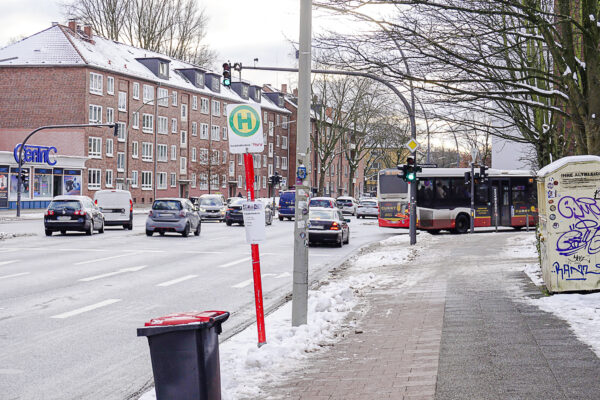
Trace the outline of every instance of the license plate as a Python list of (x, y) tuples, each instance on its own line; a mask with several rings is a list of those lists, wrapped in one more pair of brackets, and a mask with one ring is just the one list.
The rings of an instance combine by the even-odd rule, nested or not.
[(71, 220), (71, 217), (69, 216), (58, 216), (57, 219), (62, 221), (63, 220)]
[(324, 226), (320, 225), (313, 225), (315, 226), (311, 226), (310, 229), (317, 230), (323, 230), (324, 228)]

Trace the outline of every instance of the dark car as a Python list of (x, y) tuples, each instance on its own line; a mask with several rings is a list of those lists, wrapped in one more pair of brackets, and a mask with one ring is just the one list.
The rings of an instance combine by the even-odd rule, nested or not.
[[(230, 226), (235, 223), (242, 225), (244, 225), (242, 206), (247, 200), (243, 198), (236, 198), (231, 201), (229, 206), (226, 211), (225, 218), (226, 225)], [(273, 216), (273, 212), (272, 208), (270, 204), (262, 203), (265, 204), (265, 225), (272, 225)]]
[(349, 219), (344, 219), (342, 212), (338, 209), (324, 208), (318, 208), (314, 207), (309, 210), (309, 224), (308, 231), (309, 245), (320, 243), (333, 243), (340, 247), (349, 243), (350, 230), (348, 225)]
[(97, 206), (93, 203), (92, 199), (86, 196), (64, 195), (54, 197), (45, 212), (44, 221), (45, 232), (46, 236), (51, 236), (53, 232), (58, 231), (64, 234), (68, 231), (77, 231), (84, 232), (88, 235), (92, 235), (95, 229), (100, 233), (104, 233), (104, 217)]
[(278, 210), (279, 214), (279, 220), (283, 221), (284, 217), (290, 220), (295, 216), (295, 191), (285, 191), (280, 193), (279, 202), (279, 206)]
[(182, 198), (164, 198), (155, 200), (149, 213), (146, 222), (146, 235), (151, 237), (154, 232), (158, 232), (162, 236), (167, 232), (173, 232), (180, 233), (186, 238), (192, 230), (195, 236), (199, 236), (201, 231), (201, 220), (197, 210), (190, 200)]

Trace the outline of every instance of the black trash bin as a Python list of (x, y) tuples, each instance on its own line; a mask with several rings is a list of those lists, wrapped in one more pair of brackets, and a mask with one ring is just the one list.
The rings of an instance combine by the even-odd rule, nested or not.
[(147, 336), (149, 343), (157, 400), (221, 400), (219, 350), (218, 336), (222, 330), (220, 325), (228, 319), (230, 313), (223, 311), (205, 311), (203, 312), (179, 313), (157, 318), (145, 323), (145, 327), (137, 329), (137, 336)]

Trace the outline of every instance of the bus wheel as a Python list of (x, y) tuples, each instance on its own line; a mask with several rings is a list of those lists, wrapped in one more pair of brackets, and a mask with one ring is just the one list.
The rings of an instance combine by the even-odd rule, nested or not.
[(459, 214), (456, 219), (454, 232), (461, 234), (465, 233), (469, 230), (470, 226), (470, 222), (468, 216), (464, 214)]

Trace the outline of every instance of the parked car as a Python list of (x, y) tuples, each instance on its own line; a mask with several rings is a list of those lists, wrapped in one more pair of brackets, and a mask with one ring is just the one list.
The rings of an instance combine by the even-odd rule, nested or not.
[(62, 235), (69, 231), (77, 231), (84, 232), (88, 235), (92, 235), (94, 230), (98, 230), (99, 233), (103, 233), (105, 222), (103, 214), (88, 196), (65, 195), (61, 195), (53, 198), (45, 212), (44, 219), (45, 236), (50, 236), (56, 231), (60, 231)]
[(146, 236), (152, 236), (154, 232), (158, 232), (162, 236), (167, 232), (176, 232), (181, 234), (186, 238), (192, 230), (195, 236), (199, 236), (201, 231), (201, 220), (196, 208), (190, 200), (182, 198), (163, 198), (154, 200), (146, 221)]
[(217, 220), (221, 222), (225, 220), (225, 212), (227, 208), (224, 199), (222, 195), (206, 194), (199, 197), (198, 202), (199, 215), (202, 220)]
[(309, 208), (313, 207), (332, 208), (336, 208), (336, 201), (334, 198), (330, 197), (315, 197), (310, 199), (309, 204)]
[(358, 218), (373, 217), (378, 218), (379, 210), (378, 203), (376, 199), (365, 199), (360, 201), (357, 208), (356, 217)]
[(133, 203), (131, 193), (125, 190), (118, 190), (100, 190), (94, 193), (94, 203), (104, 215), (106, 226), (122, 225), (124, 229), (133, 230)]
[[(237, 223), (244, 226), (243, 214), (242, 209), (242, 204), (248, 201), (244, 198), (234, 198), (226, 211), (225, 221), (227, 226), (231, 226), (232, 224)], [(273, 215), (273, 210), (270, 204), (265, 204), (265, 225), (272, 225)]]
[(356, 216), (357, 208), (357, 202), (353, 197), (347, 196), (341, 196), (336, 199), (336, 204), (339, 209), (344, 213), (350, 214), (354, 216), (355, 214)]
[(344, 219), (342, 212), (338, 209), (315, 207), (309, 209), (309, 220), (308, 233), (309, 245), (320, 243), (334, 243), (339, 247), (349, 243), (350, 230), (348, 225), (349, 219)]
[(279, 220), (283, 221), (284, 217), (290, 220), (295, 217), (295, 190), (289, 191), (284, 191), (280, 193), (278, 209), (279, 216)]

